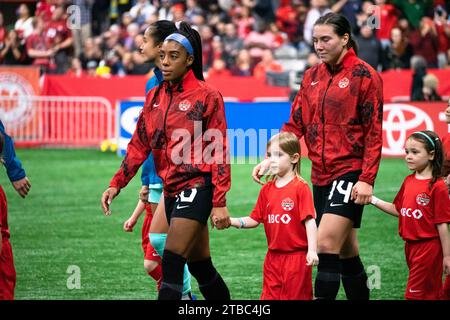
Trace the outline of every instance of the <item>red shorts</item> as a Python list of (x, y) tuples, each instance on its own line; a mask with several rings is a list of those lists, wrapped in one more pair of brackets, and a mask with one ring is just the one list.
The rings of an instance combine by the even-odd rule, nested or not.
[(439, 299), (442, 286), (443, 262), (443, 254), (440, 240), (437, 238), (435, 239), (405, 243), (405, 255), (409, 271), (409, 275), (405, 295), (405, 299), (416, 300), (437, 300)]
[(150, 204), (146, 204), (146, 212), (143, 223), (142, 228), (142, 246), (144, 253), (144, 259), (146, 260), (150, 260), (155, 261), (159, 263), (161, 263), (161, 259), (157, 252), (152, 246), (150, 242), (149, 237), (150, 228), (153, 216)]
[(291, 253), (277, 253), (269, 250), (266, 255), (264, 263), (263, 278), (263, 289), (260, 300), (312, 300), (313, 296), (312, 283), (312, 267), (306, 265), (306, 251), (299, 251)]
[(14, 292), (16, 280), (16, 272), (14, 266), (12, 250), (10, 243), (8, 239), (3, 239), (2, 244), (2, 250), (0, 256), (0, 300), (14, 300)]

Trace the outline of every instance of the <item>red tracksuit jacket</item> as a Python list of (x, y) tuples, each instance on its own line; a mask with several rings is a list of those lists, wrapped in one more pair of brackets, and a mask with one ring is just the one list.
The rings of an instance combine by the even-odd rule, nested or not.
[(220, 93), (205, 82), (197, 80), (190, 70), (179, 84), (171, 85), (167, 82), (163, 82), (160, 86), (153, 89), (147, 94), (143, 110), (139, 116), (136, 129), (127, 148), (126, 156), (122, 163), (121, 167), (110, 182), (110, 186), (122, 189), (131, 180), (147, 157), (149, 153), (153, 151), (157, 173), (163, 180), (165, 195), (172, 197), (184, 190), (196, 187), (213, 186), (213, 207), (222, 207), (226, 205), (226, 193), (230, 187), (231, 181), (230, 166), (227, 161), (228, 155), (227, 130), (223, 99)]
[(321, 186), (327, 185), (340, 176), (351, 171), (362, 170), (359, 180), (373, 185), (378, 169), (381, 157), (382, 143), (383, 97), (382, 79), (373, 68), (357, 57), (353, 49), (349, 49), (342, 62), (332, 71), (326, 63), (319, 64), (306, 71), (300, 89), (292, 106), (289, 122), (284, 124), (282, 131), (291, 131), (299, 137), (304, 136), (312, 166), (311, 180), (314, 185)]

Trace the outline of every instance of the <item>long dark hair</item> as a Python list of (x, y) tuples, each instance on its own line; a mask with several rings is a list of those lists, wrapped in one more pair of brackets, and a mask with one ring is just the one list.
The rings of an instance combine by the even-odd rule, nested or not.
[(351, 25), (347, 19), (344, 15), (337, 13), (333, 13), (331, 12), (321, 17), (316, 21), (314, 25), (328, 25), (332, 26), (334, 31), (338, 36), (342, 37), (346, 34), (350, 35), (349, 36), (349, 40), (347, 44), (347, 49), (353, 48), (356, 54), (358, 53), (358, 47), (356, 41), (353, 39)]
[(171, 21), (167, 20), (160, 20), (156, 22), (151, 24), (148, 28), (149, 35), (153, 38), (155, 46), (156, 45), (158, 45), (162, 43), (166, 37), (173, 33), (177, 31), (177, 29), (175, 23)]
[(194, 29), (187, 23), (183, 21), (180, 23), (178, 31), (175, 33), (180, 33), (188, 39), (193, 48), (194, 54), (194, 59), (193, 63), (191, 67), (195, 76), (199, 80), (204, 81), (203, 70), (202, 53), (202, 49), (201, 38), (198, 32)]
[(434, 152), (434, 157), (431, 161), (432, 171), (432, 179), (430, 183), (430, 189), (434, 183), (443, 176), (443, 149), (442, 142), (439, 137), (435, 132), (428, 130), (424, 130), (422, 131), (413, 133), (409, 138), (417, 141), (422, 143), (428, 153)]

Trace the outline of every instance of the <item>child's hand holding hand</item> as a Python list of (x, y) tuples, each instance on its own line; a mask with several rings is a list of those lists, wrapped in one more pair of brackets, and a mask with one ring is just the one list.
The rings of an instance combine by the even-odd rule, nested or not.
[(307, 262), (307, 266), (314, 266), (318, 265), (319, 259), (317, 253), (317, 252), (309, 250), (308, 249), (306, 260)]

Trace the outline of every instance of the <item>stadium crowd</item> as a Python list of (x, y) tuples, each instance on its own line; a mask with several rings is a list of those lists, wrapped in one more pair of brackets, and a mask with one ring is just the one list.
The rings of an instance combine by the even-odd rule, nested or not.
[[(139, 49), (143, 41), (143, 32), (148, 25), (158, 20), (186, 21), (196, 27), (202, 36), (204, 69), (209, 76), (224, 74), (265, 78), (268, 71), (278, 72), (302, 69), (301, 65), (308, 66), (318, 61), (312, 49), (312, 27), (317, 18), (331, 11), (343, 13), (351, 22), (359, 47), (358, 56), (379, 71), (400, 68), (411, 68), (411, 57), (420, 56), (425, 60), (427, 68), (450, 68), (450, 21), (448, 17), (450, 2), (442, 0), (394, 0), (390, 1), (380, 0), (369, 1), (355, 0), (212, 0), (50, 0), (37, 1), (34, 12), (26, 3), (17, 5), (17, 19), (7, 25), (0, 10), (0, 63), (10, 65), (38, 65), (44, 73), (99, 76), (147, 74), (153, 67), (144, 61)], [(71, 5), (79, 6), (76, 11)]]

